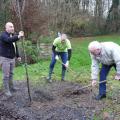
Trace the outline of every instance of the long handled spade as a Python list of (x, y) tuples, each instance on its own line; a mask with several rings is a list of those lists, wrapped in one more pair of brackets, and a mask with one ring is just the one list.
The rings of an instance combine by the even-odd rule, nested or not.
[[(69, 71), (74, 75), (77, 73), (70, 68), (71, 67), (67, 67), (68, 72)], [(66, 66), (62, 61), (58, 59), (57, 61), (62, 64), (62, 65), (66, 67)]]
[[(71, 72), (73, 75), (73, 80), (75, 80), (82, 74), (80, 73), (76, 74), (76, 72), (74, 71), (69, 67), (66, 69)], [(64, 63), (59, 59), (57, 61), (66, 67)]]

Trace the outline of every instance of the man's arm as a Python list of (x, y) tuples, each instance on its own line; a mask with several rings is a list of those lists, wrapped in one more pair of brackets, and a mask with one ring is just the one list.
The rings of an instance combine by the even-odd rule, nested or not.
[(117, 75), (119, 75), (120, 77), (120, 50), (116, 48), (117, 49), (113, 49), (112, 52), (112, 56), (114, 60), (116, 65)]
[(93, 55), (91, 55), (92, 64), (91, 67), (91, 76), (92, 80), (97, 80), (98, 79), (99, 69), (99, 62), (95, 59)]
[(68, 49), (68, 61), (70, 61), (72, 54), (72, 49)]
[(16, 41), (15, 43), (16, 55), (17, 58), (20, 57), (18, 47)]
[(10, 43), (15, 42), (19, 40), (18, 35), (15, 35), (11, 37), (4, 33), (3, 33), (0, 38), (1, 40), (2, 41)]
[(10, 43), (18, 41), (21, 37), (24, 37), (24, 32), (22, 31), (20, 31), (18, 35), (15, 35), (11, 36), (5, 32), (1, 34), (3, 35), (0, 36), (1, 41), (7, 42)]
[(67, 43), (68, 55), (68, 61), (70, 61), (72, 53), (72, 49), (70, 41), (67, 39)]
[(53, 53), (56, 55), (57, 55), (57, 51), (55, 51), (56, 47), (56, 46), (53, 45), (52, 48)]

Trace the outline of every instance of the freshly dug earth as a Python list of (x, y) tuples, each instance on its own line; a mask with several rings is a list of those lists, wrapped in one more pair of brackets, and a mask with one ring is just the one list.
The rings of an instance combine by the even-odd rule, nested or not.
[(27, 87), (26, 83), (22, 81), (16, 82), (16, 86), (20, 89), (15, 92), (13, 92), (13, 97), (9, 98), (3, 95), (1, 90), (0, 97), (0, 120), (93, 120), (94, 116), (99, 114), (101, 110), (103, 110), (105, 106), (105, 100), (99, 101), (97, 101), (93, 99), (94, 95), (93, 91), (87, 88), (85, 89), (79, 90), (82, 86), (76, 83), (64, 82), (58, 81), (60, 82), (54, 82), (50, 84), (46, 84), (43, 86), (35, 87), (37, 86), (31, 86), (31, 92), (32, 100), (31, 105), (28, 98)]

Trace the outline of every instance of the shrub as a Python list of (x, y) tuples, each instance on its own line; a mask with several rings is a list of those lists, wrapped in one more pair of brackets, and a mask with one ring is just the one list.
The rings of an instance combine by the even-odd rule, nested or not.
[(52, 43), (55, 38), (53, 37), (55, 36), (43, 36), (41, 35), (38, 40), (39, 40), (39, 43), (44, 43), (48, 44)]
[(25, 52), (27, 59), (27, 63), (31, 64), (37, 62), (38, 60), (38, 52), (37, 48), (35, 44), (31, 44), (33, 43), (30, 41), (26, 41), (25, 39), (24, 44), (24, 48), (23, 50), (23, 47), (22, 42), (19, 42), (18, 47), (19, 47), (20, 55), (22, 58), (22, 62), (24, 62), (25, 61), (24, 49), (26, 50), (25, 51)]

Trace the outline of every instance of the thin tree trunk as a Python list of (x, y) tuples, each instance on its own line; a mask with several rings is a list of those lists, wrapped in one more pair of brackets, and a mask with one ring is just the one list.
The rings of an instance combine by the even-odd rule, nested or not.
[[(118, 31), (120, 26), (119, 23), (120, 19), (119, 6), (120, 5), (119, 0), (112, 0), (112, 5), (110, 9), (109, 10), (108, 15), (106, 21), (106, 28), (110, 30), (111, 31), (117, 32)], [(111, 27), (110, 28), (110, 26), (111, 26)]]

